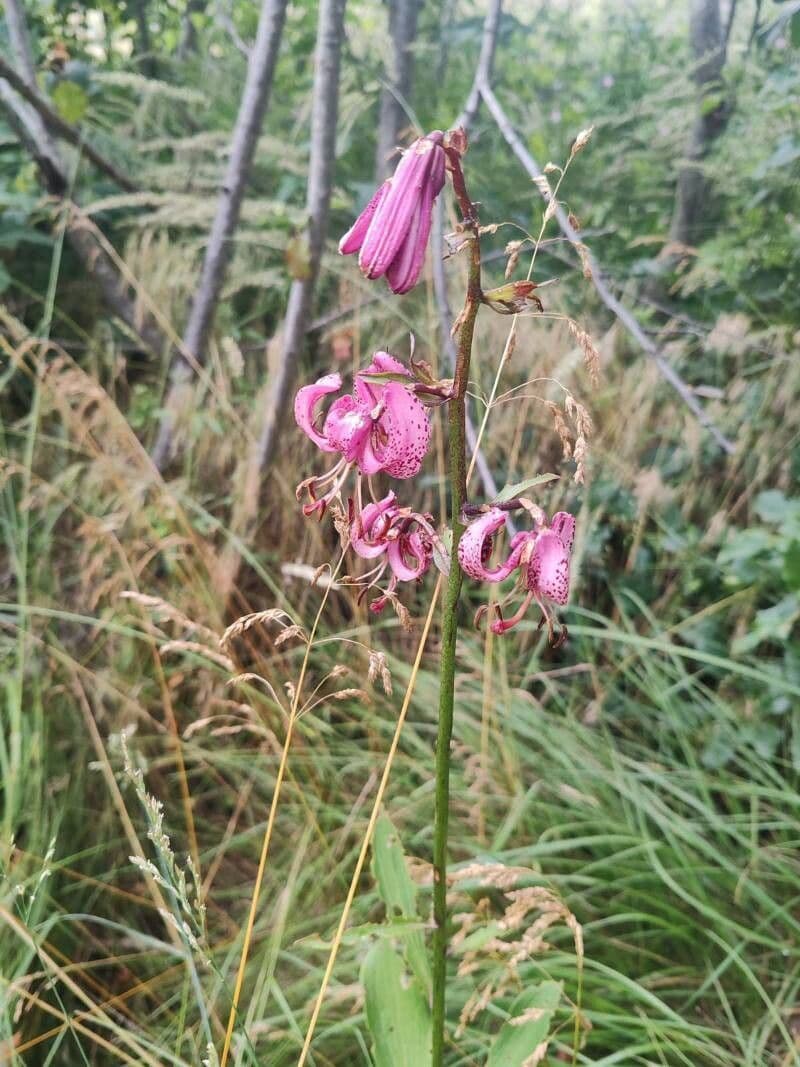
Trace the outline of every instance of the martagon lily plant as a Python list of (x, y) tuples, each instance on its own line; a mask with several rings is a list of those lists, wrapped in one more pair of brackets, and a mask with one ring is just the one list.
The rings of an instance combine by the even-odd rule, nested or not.
[[(467, 145), (463, 130), (434, 131), (418, 139), (405, 150), (393, 176), (382, 184), (338, 246), (343, 255), (357, 254), (360, 269), (369, 280), (384, 277), (393, 293), (407, 293), (419, 280), (424, 266), (435, 201), (449, 176), (461, 216), (458, 239), (469, 255), (467, 297), (453, 329), (457, 340), (457, 359), (453, 381), (434, 381), (426, 364), (412, 360), (408, 366), (386, 352), (375, 352), (369, 365), (356, 374), (351, 393), (344, 391), (341, 375), (332, 372), (298, 390), (293, 408), (297, 425), (332, 462), (328, 469), (304, 480), (296, 489), (306, 515), (321, 518), (330, 509), (346, 547), (373, 566), (359, 580), (360, 596), (375, 590), (369, 609), (379, 613), (390, 602), (404, 619), (398, 586), (420, 580), (434, 564), (447, 579), (442, 613), (439, 715), (436, 756), (434, 842), (432, 1010), (434, 1067), (443, 1062), (447, 933), (446, 878), (450, 764), (458, 611), (463, 575), (480, 582), (499, 583), (516, 573), (518, 589), (492, 607), (491, 631), (501, 635), (518, 623), (533, 602), (538, 606), (552, 644), (564, 643), (568, 631), (556, 623), (555, 608), (567, 604), (575, 519), (560, 511), (548, 522), (541, 508), (525, 498), (487, 504), (467, 502), (466, 398), (475, 323), (481, 305), (509, 315), (542, 306), (529, 279), (484, 292), (481, 281), (481, 233), (476, 206), (468, 194), (462, 164)], [(418, 476), (431, 440), (430, 408), (441, 405), (447, 405), (450, 503), (449, 534), (438, 532), (431, 518), (402, 503), (402, 483)], [(531, 527), (512, 536), (505, 561), (491, 565), (494, 543), (513, 509), (527, 515)], [(378, 474), (390, 478), (391, 488), (379, 495), (373, 481)], [(503, 613), (515, 596), (519, 602), (510, 617)], [(478, 611), (477, 622), (490, 610), (484, 607)]]

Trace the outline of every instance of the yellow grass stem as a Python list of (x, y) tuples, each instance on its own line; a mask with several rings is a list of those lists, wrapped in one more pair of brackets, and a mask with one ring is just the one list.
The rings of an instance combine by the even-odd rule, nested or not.
[(314, 1007), (297, 1067), (304, 1067), (309, 1051), (318, 1018), (349, 916), (386, 789), (405, 720), (408, 711), (425, 647), (437, 605), (442, 584), (441, 574), (437, 580), (417, 650), (395, 730), (350, 885), (345, 903), (334, 938), (318, 995)]
[[(226, 1067), (232, 1039), (258, 906), (261, 887), (264, 875), (283, 782), (285, 775), (294, 728), (298, 715), (299, 704), (314, 639), (328, 598), (334, 584), (332, 580), (325, 588), (307, 643), (296, 688), (290, 709), (289, 719), (277, 774), (260, 856), (246, 929), (220, 1061), (220, 1067)], [(344, 559), (343, 551), (332, 574), (332, 579), (336, 577)]]

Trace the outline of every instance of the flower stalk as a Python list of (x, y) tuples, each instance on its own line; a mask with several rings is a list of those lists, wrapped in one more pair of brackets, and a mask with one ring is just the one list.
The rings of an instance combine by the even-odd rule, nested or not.
[(475, 324), (482, 301), (480, 233), (476, 209), (467, 192), (461, 165), (461, 152), (453, 134), (445, 151), (465, 234), (469, 235), (469, 265), (466, 301), (458, 320), (459, 328), (457, 354), (452, 396), (448, 406), (449, 439), (447, 444), (450, 493), (450, 518), (453, 537), (450, 568), (444, 597), (441, 648), (439, 712), (435, 765), (435, 797), (433, 863), (433, 909), (434, 921), (432, 983), (432, 1067), (441, 1067), (444, 1055), (447, 930), (447, 858), (451, 743), (454, 707), (455, 656), (458, 627), (458, 607), (463, 577), (458, 556), (458, 546), (463, 531), (462, 510), (467, 502), (466, 415), (466, 396)]

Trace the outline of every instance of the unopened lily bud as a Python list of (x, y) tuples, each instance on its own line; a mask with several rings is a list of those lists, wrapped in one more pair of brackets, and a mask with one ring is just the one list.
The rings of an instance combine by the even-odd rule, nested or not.
[(393, 176), (384, 182), (339, 243), (339, 252), (344, 255), (359, 253), (359, 267), (366, 278), (372, 279), (385, 276), (392, 291), (399, 294), (409, 291), (418, 281), (422, 271), (432, 219), (433, 205), (445, 182), (445, 167), (444, 134), (440, 131), (433, 131), (424, 137), (418, 138), (404, 153)]
[(514, 281), (484, 292), (483, 299), (492, 309), (501, 314), (517, 314), (536, 307), (540, 312), (544, 310), (541, 302), (534, 292), (538, 284), (530, 281)]

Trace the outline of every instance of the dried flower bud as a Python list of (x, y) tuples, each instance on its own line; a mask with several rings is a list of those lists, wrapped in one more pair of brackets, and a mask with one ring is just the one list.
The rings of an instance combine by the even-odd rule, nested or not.
[(463, 157), (467, 151), (468, 145), (468, 140), (466, 132), (462, 127), (457, 127), (446, 134), (444, 143), (446, 148), (454, 151)]
[(536, 307), (541, 313), (544, 309), (540, 299), (534, 294), (534, 290), (538, 287), (537, 283), (529, 281), (515, 281), (487, 291), (483, 295), (483, 301), (499, 314), (518, 314)]

